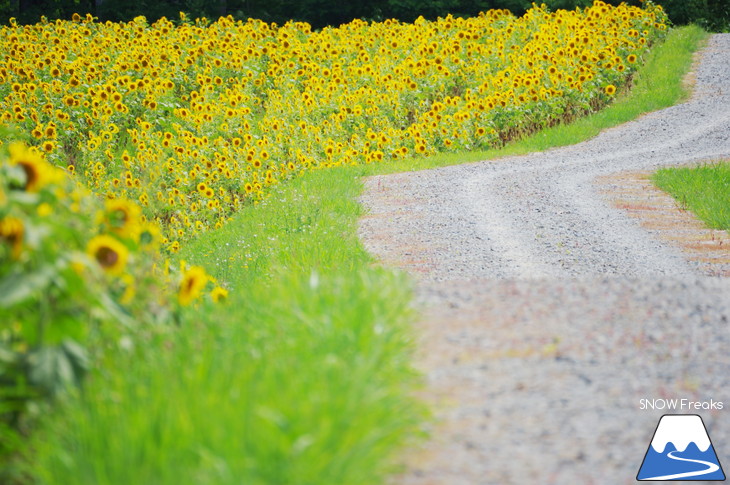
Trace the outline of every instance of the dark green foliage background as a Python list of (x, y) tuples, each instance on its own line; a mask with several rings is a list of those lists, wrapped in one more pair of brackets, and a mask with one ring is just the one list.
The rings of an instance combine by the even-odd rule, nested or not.
[[(90, 13), (102, 20), (128, 20), (138, 15), (145, 15), (151, 22), (163, 16), (173, 19), (178, 18), (178, 12), (183, 11), (194, 17), (206, 16), (214, 19), (221, 15), (232, 15), (243, 20), (250, 17), (281, 23), (291, 19), (310, 22), (315, 28), (344, 23), (356, 18), (375, 20), (395, 18), (405, 21), (412, 21), (420, 15), (431, 19), (451, 13), (455, 15), (473, 15), (481, 11), (497, 8), (506, 8), (519, 16), (532, 5), (530, 0), (355, 0), (348, 1), (336, 0), (0, 0), (0, 22), (6, 23), (10, 17), (16, 17), (21, 23), (35, 23), (44, 15), (50, 19), (60, 18), (67, 19), (75, 12), (82, 14)], [(709, 30), (720, 31), (730, 29), (730, 3), (726, 0), (660, 0), (674, 23), (678, 25), (696, 23)], [(568, 9), (590, 5), (592, 0), (544, 0), (551, 10), (563, 8)], [(608, 0), (608, 3), (618, 4), (621, 0)], [(638, 4), (638, 0), (628, 0), (628, 3)]]

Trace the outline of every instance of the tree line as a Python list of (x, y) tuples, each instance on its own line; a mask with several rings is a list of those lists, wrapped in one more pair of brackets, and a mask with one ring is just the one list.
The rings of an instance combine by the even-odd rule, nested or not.
[[(70, 19), (73, 13), (85, 14), (89, 13), (103, 21), (125, 21), (144, 14), (150, 22), (164, 16), (170, 19), (178, 18), (179, 11), (187, 13), (189, 17), (207, 17), (212, 19), (227, 15), (241, 19), (256, 18), (281, 24), (289, 20), (306, 21), (316, 28), (345, 23), (355, 18), (374, 20), (394, 18), (404, 21), (411, 21), (420, 16), (431, 19), (448, 14), (465, 16), (474, 15), (481, 11), (498, 8), (505, 8), (520, 16), (533, 4), (530, 0), (295, 0), (0, 0), (0, 20), (5, 25), (12, 16), (22, 23), (35, 23), (43, 16), (49, 19)], [(730, 3), (726, 0), (659, 0), (675, 24), (697, 23), (710, 30), (728, 30), (730, 26)], [(590, 6), (593, 0), (543, 0), (551, 10)], [(622, 0), (608, 0), (608, 3), (617, 4)], [(638, 4), (640, 0), (628, 0), (627, 3)]]

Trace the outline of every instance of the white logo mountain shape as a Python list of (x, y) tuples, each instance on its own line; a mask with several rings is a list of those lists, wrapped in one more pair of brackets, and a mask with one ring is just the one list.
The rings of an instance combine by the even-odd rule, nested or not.
[(710, 447), (711, 443), (702, 421), (698, 415), (665, 415), (661, 419), (654, 436), (651, 445), (657, 453), (663, 453), (666, 446), (669, 442), (673, 443), (677, 451), (681, 452), (685, 451), (688, 445), (693, 442), (696, 444), (700, 451), (704, 452)]

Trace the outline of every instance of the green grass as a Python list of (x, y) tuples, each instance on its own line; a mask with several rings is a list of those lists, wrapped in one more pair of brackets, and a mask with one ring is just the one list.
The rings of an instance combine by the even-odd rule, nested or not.
[(247, 293), (252, 285), (258, 285), (277, 274), (304, 273), (317, 270), (323, 273), (332, 271), (353, 272), (366, 267), (372, 259), (361, 246), (356, 233), (357, 222), (362, 210), (356, 199), (361, 190), (361, 183), (356, 177), (358, 170), (343, 168), (312, 173), (276, 187), (272, 195), (256, 206), (245, 208), (232, 223), (217, 231), (210, 232), (185, 246), (179, 255), (180, 259), (204, 266), (216, 276), (228, 282), (237, 291)]
[(730, 162), (725, 161), (693, 167), (670, 168), (662, 169), (654, 174), (653, 180), (658, 187), (667, 192), (680, 202), (683, 207), (692, 211), (711, 228), (718, 229), (730, 230)]
[(351, 171), (335, 170), (310, 174), (282, 186), (265, 203), (244, 209), (233, 223), (196, 241), (181, 256), (191, 263), (202, 264), (232, 287), (227, 306), (188, 312), (177, 330), (163, 331), (149, 342), (139, 342), (133, 352), (116, 351), (79, 395), (71, 397), (35, 437), (32, 472), (48, 484), (357, 484), (379, 483), (389, 469), (395, 449), (415, 435), (425, 413), (410, 392), (418, 382), (410, 367), (411, 343), (407, 326), (411, 316), (409, 283), (401, 275), (371, 266), (371, 259), (360, 246), (354, 230), (361, 209), (354, 199), (361, 185)]
[(38, 428), (26, 454), (30, 474), (45, 484), (293, 484), (381, 484), (399, 450), (417, 435), (425, 414), (412, 392), (419, 382), (410, 365), (412, 352), (409, 280), (389, 270), (377, 268), (357, 240), (356, 229), (361, 210), (356, 201), (363, 175), (426, 168), (521, 153), (578, 142), (642, 113), (670, 105), (683, 97), (681, 79), (705, 35), (698, 27), (674, 29), (665, 44), (657, 48), (635, 80), (635, 88), (604, 111), (570, 125), (554, 127), (498, 151), (437, 156), (428, 159), (314, 172), (279, 186), (264, 203), (243, 209), (225, 228), (205, 234), (184, 248), (179, 258), (201, 265), (227, 285), (232, 293), (226, 306), (187, 312), (177, 329), (160, 329), (130, 350), (114, 350), (87, 382), (83, 390), (63, 400)]

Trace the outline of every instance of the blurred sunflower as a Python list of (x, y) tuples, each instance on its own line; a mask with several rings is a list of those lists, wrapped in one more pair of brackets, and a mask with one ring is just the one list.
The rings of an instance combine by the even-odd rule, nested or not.
[(191, 266), (184, 274), (180, 285), (178, 297), (180, 304), (187, 305), (199, 297), (209, 278), (204, 269), (198, 266)]
[(106, 201), (106, 209), (105, 213), (107, 221), (111, 227), (112, 231), (120, 236), (137, 240), (141, 231), (140, 220), (141, 212), (139, 206), (132, 202), (122, 199), (114, 199)]
[(126, 265), (130, 251), (120, 241), (109, 235), (99, 235), (90, 240), (87, 246), (87, 253), (101, 266), (103, 270), (111, 274), (117, 274), (121, 272)]
[(13, 259), (17, 259), (19, 257), (22, 250), (22, 246), (24, 235), (24, 227), (23, 223), (20, 219), (13, 217), (4, 217), (0, 222), (0, 238), (8, 242), (11, 248), (11, 252)]
[(147, 222), (141, 225), (140, 236), (140, 244), (143, 249), (155, 249), (160, 245), (161, 235), (159, 227), (155, 224)]
[(211, 297), (213, 301), (217, 303), (226, 300), (228, 296), (228, 291), (225, 289), (221, 287), (215, 287), (211, 292)]
[(9, 146), (10, 158), (11, 164), (20, 166), (23, 170), (26, 177), (24, 189), (29, 192), (36, 192), (45, 185), (53, 181), (55, 174), (55, 168), (43, 159), (41, 155), (35, 151), (28, 148), (22, 143), (15, 142)]

